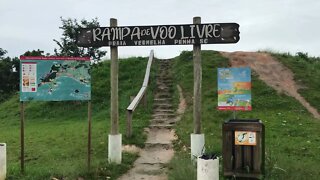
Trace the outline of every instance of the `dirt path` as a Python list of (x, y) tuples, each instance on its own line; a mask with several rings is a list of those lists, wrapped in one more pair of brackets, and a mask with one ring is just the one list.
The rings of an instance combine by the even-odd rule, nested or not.
[[(176, 122), (180, 120), (180, 116), (184, 111), (186, 106), (185, 101), (182, 95), (181, 87), (177, 87), (180, 93), (180, 103), (179, 108), (177, 111), (178, 116), (176, 116), (172, 103), (172, 78), (169, 73), (170, 69), (170, 60), (159, 60), (159, 71), (160, 73), (157, 79), (157, 88), (154, 101), (154, 108), (153, 117), (150, 124), (148, 128), (144, 129), (147, 133), (147, 140), (145, 143), (145, 149), (135, 150), (139, 153), (140, 157), (135, 161), (134, 166), (129, 172), (120, 177), (119, 180), (167, 180), (167, 171), (166, 164), (170, 162), (174, 155), (174, 153), (172, 141), (176, 139), (175, 131), (171, 128)], [(133, 148), (128, 146), (124, 149), (131, 149)]]
[(234, 53), (221, 52), (222, 56), (229, 58), (230, 62), (233, 67), (250, 66), (258, 74), (260, 79), (264, 81), (265, 83), (273, 88), (279, 92), (283, 92), (293, 97), (299, 101), (315, 118), (320, 119), (320, 115), (317, 110), (308, 103), (298, 92), (299, 86), (295, 83), (293, 74), (290, 69), (286, 68), (286, 67), (276, 60), (270, 55), (266, 53), (246, 52), (232, 52)]

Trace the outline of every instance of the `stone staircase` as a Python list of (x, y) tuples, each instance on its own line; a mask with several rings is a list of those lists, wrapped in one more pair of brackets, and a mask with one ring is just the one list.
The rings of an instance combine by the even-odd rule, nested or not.
[(172, 104), (173, 80), (170, 72), (171, 60), (159, 60), (158, 74), (157, 79), (157, 88), (155, 94), (154, 100), (153, 113), (151, 121), (149, 126), (146, 130), (147, 134), (147, 139), (145, 143), (145, 148), (140, 151), (140, 156), (136, 161), (133, 168), (126, 174), (119, 178), (121, 180), (136, 180), (140, 179), (149, 180), (149, 179), (156, 180), (166, 180), (167, 178), (166, 172), (167, 170), (165, 165), (170, 162), (174, 154), (172, 142), (175, 138), (175, 132), (172, 128), (176, 121), (176, 117), (174, 108)]

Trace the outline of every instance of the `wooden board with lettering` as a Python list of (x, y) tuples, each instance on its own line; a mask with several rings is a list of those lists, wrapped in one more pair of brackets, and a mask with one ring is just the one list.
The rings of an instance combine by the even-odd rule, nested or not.
[(174, 25), (164, 25), (142, 26), (133, 26), (111, 27), (104, 27), (86, 28), (80, 29), (77, 33), (77, 45), (85, 47), (91, 46), (95, 47), (106, 46), (142, 46), (165, 45), (183, 45), (206, 44), (216, 44), (237, 43), (240, 38), (239, 25), (236, 23), (211, 23), (209, 24), (196, 24)]

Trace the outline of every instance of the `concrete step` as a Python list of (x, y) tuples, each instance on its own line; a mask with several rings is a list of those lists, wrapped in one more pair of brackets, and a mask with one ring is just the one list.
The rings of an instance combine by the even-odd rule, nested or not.
[[(161, 145), (161, 144), (157, 146), (153, 145), (150, 147), (146, 147), (145, 150), (141, 151), (140, 153), (140, 157), (144, 157), (145, 158), (140, 158), (134, 163), (143, 164), (162, 164), (169, 163), (174, 154), (174, 151), (171, 147), (170, 149), (170, 145)], [(158, 147), (161, 146), (161, 148)]]
[[(165, 101), (154, 101), (154, 104), (172, 104), (171, 101), (167, 100), (163, 100)], [(154, 112), (155, 112), (155, 111), (154, 110)]]
[(151, 124), (153, 125), (155, 124), (162, 125), (160, 124), (165, 125), (173, 125), (177, 122), (177, 118), (154, 118), (151, 120)]
[(158, 148), (166, 149), (167, 150), (173, 148), (173, 146), (170, 142), (166, 143), (150, 143), (146, 142), (145, 145), (145, 149), (149, 149)]
[(172, 113), (172, 115), (175, 111), (171, 109), (154, 109), (153, 112), (156, 113)]
[(165, 124), (151, 123), (149, 126), (149, 128), (159, 128), (172, 129), (173, 125), (171, 124)]
[(169, 90), (172, 89), (165, 84), (159, 84), (157, 87), (158, 90)]
[(148, 163), (142, 163), (135, 167), (132, 171), (134, 171), (131, 173), (135, 173), (139, 175), (133, 176), (135, 177), (129, 176), (130, 177), (122, 176), (119, 180), (137, 179), (140, 179), (145, 180), (154, 179), (158, 178), (159, 175), (163, 175), (165, 178), (165, 164), (163, 163), (156, 163), (152, 164)]
[(173, 86), (173, 84), (171, 83), (165, 83), (157, 82), (157, 87), (155, 88), (160, 89), (166, 89), (171, 90)]
[(167, 93), (169, 93), (171, 90), (171, 88), (162, 86), (163, 87), (159, 87), (159, 85), (156, 89), (156, 92)]
[(172, 98), (155, 98), (154, 101), (157, 102), (170, 101), (172, 101)]
[(172, 104), (164, 103), (156, 103), (152, 106), (155, 108), (164, 109), (173, 108), (173, 105)]
[(149, 128), (148, 131), (148, 137), (146, 141), (146, 144), (171, 144), (171, 141), (175, 139), (175, 131), (172, 129), (167, 129), (153, 128)]
[(171, 118), (175, 117), (175, 114), (163, 113), (159, 114), (161, 113), (158, 114), (158, 113), (154, 114), (151, 116), (154, 118), (162, 119)]
[(175, 118), (155, 118), (151, 120), (151, 125), (174, 125), (177, 121), (176, 122)]
[(157, 99), (166, 98), (171, 98), (171, 93), (167, 92), (157, 92), (155, 95), (156, 100)]
[(173, 80), (173, 78), (166, 73), (166, 74), (158, 76), (157, 79), (160, 80), (165, 80), (163, 81), (169, 80)]

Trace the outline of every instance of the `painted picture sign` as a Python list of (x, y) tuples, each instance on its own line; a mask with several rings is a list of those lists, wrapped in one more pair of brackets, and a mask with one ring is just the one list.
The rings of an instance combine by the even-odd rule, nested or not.
[(256, 144), (256, 132), (246, 131), (235, 131), (235, 138), (234, 136), (235, 141), (235, 145), (240, 145), (255, 146)]
[(248, 67), (241, 67), (239, 68), (218, 68), (218, 110), (234, 110), (249, 111), (252, 109), (251, 102), (251, 69)]
[(91, 86), (90, 65), (90, 61), (89, 57), (42, 57), (20, 56), (20, 101), (57, 101), (80, 100), (91, 100)]
[(240, 40), (239, 33), (239, 25), (236, 23), (212, 23), (208, 24), (195, 24), (173, 25), (164, 25), (142, 26), (101, 27), (79, 29), (77, 33), (77, 45), (86, 47), (87, 46), (94, 46), (98, 47), (103, 46), (142, 46), (165, 45), (177, 45), (200, 44), (208, 44), (231, 43), (236, 43)]

